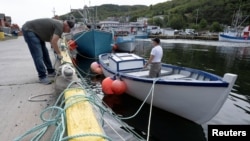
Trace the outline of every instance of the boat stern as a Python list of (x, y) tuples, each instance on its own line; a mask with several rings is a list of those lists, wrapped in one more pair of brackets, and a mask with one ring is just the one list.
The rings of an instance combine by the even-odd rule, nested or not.
[(222, 80), (228, 82), (229, 83), (228, 90), (229, 88), (229, 92), (230, 92), (232, 88), (235, 83), (238, 76), (235, 74), (230, 73), (226, 73), (226, 75), (225, 73)]

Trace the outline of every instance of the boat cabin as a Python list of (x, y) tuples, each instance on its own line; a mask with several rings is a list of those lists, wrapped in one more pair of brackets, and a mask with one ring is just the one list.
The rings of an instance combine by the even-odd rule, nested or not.
[(122, 71), (129, 70), (142, 69), (144, 67), (145, 61), (143, 58), (134, 54), (126, 53), (115, 53), (110, 55), (108, 61), (109, 59), (109, 66), (111, 70), (116, 71)]

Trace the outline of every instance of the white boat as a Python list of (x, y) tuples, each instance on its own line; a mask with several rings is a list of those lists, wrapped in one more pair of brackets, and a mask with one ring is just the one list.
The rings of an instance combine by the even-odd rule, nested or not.
[(136, 44), (135, 40), (135, 36), (131, 35), (126, 35), (128, 36), (120, 36), (116, 37), (115, 43), (117, 46), (119, 51), (129, 52), (133, 52), (135, 50)]
[(224, 32), (219, 33), (219, 41), (236, 42), (246, 43), (250, 43), (250, 27), (249, 25), (242, 28), (241, 25), (249, 16), (246, 17), (243, 21), (239, 21), (242, 16), (240, 10), (241, 9), (239, 9), (236, 14), (232, 24), (232, 26), (227, 27), (224, 31)]
[(250, 43), (250, 26), (246, 26), (243, 30), (239, 31), (234, 30), (230, 29), (229, 29), (224, 32), (219, 34), (219, 41), (224, 41), (235, 42)]
[[(146, 61), (145, 59), (135, 54), (129, 53), (107, 53), (99, 55), (99, 62), (105, 76), (108, 77), (118, 76), (125, 82), (127, 86), (126, 93), (142, 101), (144, 101), (149, 94), (150, 89), (154, 86), (154, 92), (153, 105), (166, 111), (171, 112), (194, 122), (198, 124), (202, 124), (206, 122), (216, 115), (224, 103), (228, 96), (237, 78), (236, 74), (227, 73), (222, 77), (200, 70), (167, 64), (162, 64), (161, 76), (158, 78), (148, 78), (149, 70), (144, 68), (144, 65)], [(151, 97), (150, 95), (146, 102), (150, 104)]]

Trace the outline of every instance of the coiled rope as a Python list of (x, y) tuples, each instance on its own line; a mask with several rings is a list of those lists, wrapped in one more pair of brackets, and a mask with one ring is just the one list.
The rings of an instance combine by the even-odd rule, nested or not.
[[(74, 84), (82, 85), (78, 83), (80, 82), (71, 82), (68, 86), (59, 96), (54, 105), (54, 106), (47, 108), (41, 112), (40, 117), (40, 118), (43, 122), (43, 123), (39, 125), (34, 127), (26, 132), (22, 135), (14, 139), (14, 141), (20, 141), (26, 137), (27, 136), (33, 133), (38, 132), (31, 140), (32, 141), (39, 141), (46, 132), (49, 126), (56, 126), (56, 128), (50, 140), (51, 141), (62, 141), (69, 140), (69, 139), (82, 137), (89, 136), (94, 136), (101, 137), (107, 140), (112, 141), (110, 140), (112, 139), (105, 135), (92, 133), (81, 134), (72, 136), (63, 137), (65, 133), (65, 129), (66, 125), (65, 126), (66, 118), (65, 113), (66, 109), (75, 104), (81, 101), (85, 101), (88, 100), (88, 97), (81, 95), (77, 94), (68, 98), (69, 99), (63, 99), (63, 97), (64, 93), (70, 89), (73, 89), (70, 87)], [(76, 99), (78, 99), (72, 103), (68, 104), (65, 104), (65, 100), (66, 101), (73, 98)], [(48, 119), (45, 118), (44, 114), (48, 112), (51, 111)], [(63, 105), (66, 105), (65, 106), (64, 108), (61, 108), (62, 106)], [(59, 101), (62, 101), (60, 105), (59, 103)], [(79, 97), (83, 97), (80, 99), (79, 101)], [(61, 106), (61, 107), (57, 106), (55, 105), (59, 105)], [(82, 86), (79, 87), (82, 88)]]

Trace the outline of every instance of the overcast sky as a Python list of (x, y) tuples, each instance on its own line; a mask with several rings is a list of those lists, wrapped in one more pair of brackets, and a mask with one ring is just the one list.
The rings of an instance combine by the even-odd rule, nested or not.
[(55, 9), (55, 14), (58, 15), (62, 15), (68, 13), (70, 10), (70, 8), (74, 9), (79, 8), (83, 8), (84, 5), (91, 6), (98, 6), (103, 4), (107, 4), (128, 5), (137, 5), (135, 4), (145, 5), (149, 6), (149, 5), (167, 1), (168, 0), (0, 0), (0, 13), (4, 13), (7, 16), (11, 16), (12, 20), (12, 23), (16, 23), (21, 27), (24, 23), (25, 21), (38, 18), (42, 18), (46, 17), (50, 18), (53, 17), (53, 9)]

